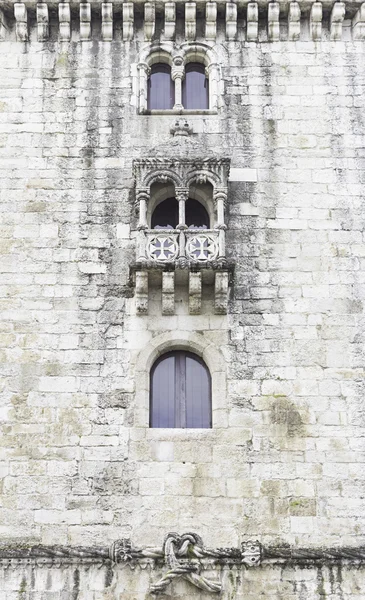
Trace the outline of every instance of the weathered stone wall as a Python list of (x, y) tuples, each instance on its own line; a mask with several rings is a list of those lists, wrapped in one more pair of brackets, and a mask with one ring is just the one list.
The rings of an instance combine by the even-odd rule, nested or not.
[[(6, 570), (0, 584), (5, 593), (6, 600), (22, 600), (26, 599), (57, 600), (69, 599), (86, 600), (144, 600), (148, 594), (148, 586), (156, 575), (148, 569), (113, 568), (105, 566), (96, 566), (86, 567), (81, 565), (77, 567), (73, 566), (53, 570), (48, 567), (27, 566), (17, 570), (11, 568)], [(280, 566), (276, 565), (257, 570), (245, 571), (244, 575), (235, 569), (222, 571), (219, 575), (224, 583), (225, 590), (220, 598), (227, 600), (233, 598), (240, 600), (255, 600), (259, 597), (274, 600), (300, 600), (304, 599), (321, 600), (329, 598), (333, 600), (363, 600), (364, 569), (349, 570), (345, 567), (293, 568), (289, 566)], [(163, 597), (167, 600), (184, 600), (189, 597), (198, 600), (210, 600), (216, 596), (196, 590), (184, 581), (178, 580)]]
[[(178, 289), (176, 316), (161, 316), (159, 288), (151, 290), (149, 316), (136, 316), (130, 265), (135, 259), (136, 225), (132, 160), (148, 154), (151, 148), (171, 148), (173, 115), (137, 115), (133, 75), (145, 44), (137, 38), (133, 42), (47, 43), (0, 42), (0, 113), (1, 285), (2, 435), (0, 533), (3, 543), (83, 545), (106, 544), (129, 535), (138, 545), (161, 544), (167, 531), (198, 531), (209, 546), (231, 546), (251, 537), (267, 544), (323, 547), (364, 544), (364, 352), (364, 175), (365, 155), (364, 92), (365, 80), (364, 43), (351, 41), (243, 43), (218, 40), (215, 48), (221, 67), (222, 107), (217, 115), (187, 115), (203, 157), (210, 150), (231, 160), (232, 169), (250, 168), (248, 181), (230, 181), (228, 205), (227, 255), (236, 262), (228, 316), (213, 315), (210, 288), (206, 288), (202, 315), (188, 315), (186, 285)], [(148, 366), (157, 350), (186, 344), (204, 355), (213, 374), (213, 430), (161, 430), (148, 428)], [(2, 581), (6, 600), (91, 598), (145, 598), (149, 573), (116, 568), (114, 577), (80, 567), (81, 595), (77, 595), (75, 571), (27, 573), (7, 571)], [(295, 573), (265, 566), (242, 574), (242, 591), (223, 597), (304, 598), (361, 599), (360, 572), (299, 570)], [(182, 582), (170, 597), (209, 597)]]

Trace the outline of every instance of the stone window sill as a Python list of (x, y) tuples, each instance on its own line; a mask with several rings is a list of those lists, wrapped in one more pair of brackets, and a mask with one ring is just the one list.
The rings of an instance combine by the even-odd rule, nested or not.
[(214, 109), (197, 109), (175, 110), (170, 109), (166, 110), (147, 110), (139, 114), (143, 116), (168, 115), (174, 115), (172, 116), (181, 115), (217, 115), (218, 111)]

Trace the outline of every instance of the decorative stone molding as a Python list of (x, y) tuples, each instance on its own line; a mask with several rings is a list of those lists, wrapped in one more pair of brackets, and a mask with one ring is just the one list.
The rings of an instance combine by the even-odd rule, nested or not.
[(268, 37), (270, 41), (279, 41), (280, 37), (280, 23), (279, 25), (280, 7), (279, 2), (274, 1), (269, 3), (268, 8)]
[(136, 289), (135, 293), (137, 314), (147, 314), (148, 310), (148, 271), (136, 271)]
[(229, 276), (228, 272), (223, 271), (219, 272), (219, 271), (215, 273), (215, 314), (227, 314), (228, 299), (229, 285)]
[(315, 1), (312, 5), (310, 13), (310, 35), (313, 41), (320, 40), (322, 35), (322, 3)]
[(218, 188), (226, 190), (228, 180), (230, 164), (230, 159), (226, 158), (222, 158), (208, 157), (200, 159), (178, 158), (151, 157), (149, 158), (137, 159), (133, 161), (133, 168), (137, 189), (143, 188), (149, 190), (152, 183), (159, 180), (161, 176), (165, 177), (166, 181), (171, 181), (175, 186), (188, 188), (191, 183), (203, 176), (212, 184), (214, 189)]
[(166, 271), (162, 273), (162, 315), (173, 315), (175, 311), (175, 294), (174, 296), (175, 288), (175, 273)]
[(27, 9), (25, 3), (14, 3), (14, 14), (16, 22), (16, 39), (20, 41), (28, 41), (28, 22)]
[(237, 4), (233, 2), (227, 2), (226, 7), (226, 36), (227, 40), (235, 40), (237, 33)]
[(156, 18), (155, 13), (155, 6), (154, 2), (146, 2), (144, 6), (144, 33), (145, 41), (151, 41), (154, 35), (155, 31), (155, 22)]
[(36, 12), (37, 16), (37, 37), (38, 41), (44, 41), (48, 39), (49, 35), (49, 20), (48, 5), (45, 3), (38, 3)]
[(294, 1), (295, 2), (290, 2), (289, 6), (288, 17), (288, 39), (291, 41), (295, 41), (299, 40), (300, 36), (300, 23), (301, 13), (300, 6), (298, 2)]
[(331, 40), (338, 41), (336, 40), (341, 40), (342, 36), (342, 30), (346, 7), (344, 2), (339, 1), (334, 4), (332, 10), (330, 20), (330, 34)]
[(170, 133), (175, 136), (188, 136), (192, 134), (193, 133), (193, 129), (189, 124), (186, 119), (177, 119), (174, 124), (170, 129)]
[(200, 314), (201, 310), (202, 284), (202, 276), (201, 272), (189, 272), (189, 314), (194, 314), (192, 315)]
[[(308, 4), (303, 0), (281, 3), (275, 0), (260, 5), (260, 14), (258, 8), (259, 2), (245, 0), (239, 7), (245, 12), (247, 27), (246, 40), (250, 42), (256, 41), (265, 42), (279, 41), (279, 21), (278, 12), (288, 19), (288, 30), (287, 39), (293, 41), (300, 38), (300, 21), (298, 17), (302, 11), (305, 19), (309, 19), (310, 38), (315, 41), (321, 39), (323, 11), (325, 27), (329, 22), (330, 39), (336, 41), (342, 39), (342, 24), (345, 18), (352, 20), (354, 41), (364, 39), (363, 26), (363, 5), (357, 0), (346, 5), (340, 0), (320, 2), (313, 2), (308, 16)], [(104, 5), (112, 5), (115, 12), (122, 12), (123, 41), (132, 41), (134, 34), (134, 4), (143, 5), (143, 25), (145, 42), (152, 42), (155, 33), (156, 21), (155, 2), (141, 0), (108, 2), (78, 3), (73, 0), (69, 3), (65, 2), (58, 2), (59, 13), (63, 13), (65, 4), (80, 9), (80, 29), (74, 31), (74, 40), (86, 41), (99, 36), (102, 41), (111, 41), (113, 37), (112, 14), (111, 8), (104, 9)], [(237, 4), (229, 0), (221, 5), (213, 0), (209, 0), (205, 3), (204, 38), (208, 45), (214, 44), (219, 20), (225, 28), (227, 40), (235, 40), (237, 35)], [(38, 42), (46, 40), (45, 32), (46, 26), (38, 27), (39, 23), (46, 24), (38, 19), (38, 3), (24, 2), (14, 2), (15, 30), (17, 40), (25, 42), (28, 38), (28, 18), (25, 18), (24, 9), (30, 16), (29, 21), (32, 25), (37, 14)], [(161, 44), (174, 40), (176, 33), (176, 2), (169, 1), (164, 4), (164, 28), (159, 39)], [(197, 23), (196, 2), (183, 1), (179, 6), (185, 10), (185, 42), (190, 43), (196, 39), (197, 31)], [(63, 14), (57, 25), (59, 29), (59, 37), (61, 41), (70, 41), (69, 27), (65, 24), (70, 23)], [(267, 25), (268, 35), (266, 40), (259, 32), (259, 21)], [(11, 28), (0, 27), (0, 41), (10, 34)], [(11, 11), (12, 3), (5, 3), (1, 10), (6, 18), (6, 13)], [(95, 33), (91, 33), (91, 23), (98, 20), (102, 23), (93, 28)], [(55, 7), (52, 3), (41, 2), (49, 9)], [(39, 14), (47, 12), (44, 6)], [(82, 8), (82, 4), (88, 4), (89, 8)], [(303, 28), (305, 40), (307, 28)]]
[(206, 41), (215, 41), (216, 37), (217, 29), (217, 3), (213, 1), (206, 2), (206, 13), (205, 36)]
[(130, 41), (133, 39), (134, 19), (134, 6), (133, 2), (127, 2), (123, 4), (123, 41)]
[(4, 11), (0, 7), (0, 41), (1, 41), (5, 40), (6, 34), (8, 30), (7, 22)]
[(113, 4), (110, 2), (102, 3), (102, 41), (112, 41), (113, 37)]
[(185, 38), (187, 41), (191, 41), (195, 40), (196, 34), (196, 2), (187, 2), (185, 5)]
[(165, 7), (165, 17), (164, 36), (166, 40), (172, 40), (175, 38), (176, 20), (176, 6), (175, 2), (166, 2)]
[(58, 5), (59, 17), (59, 38), (61, 42), (65, 41), (66, 42), (70, 41), (71, 33), (71, 18), (70, 3), (61, 3)]
[[(243, 542), (240, 548), (235, 547), (211, 549), (203, 546), (200, 536), (194, 533), (179, 535), (172, 533), (166, 536), (165, 540), (172, 539), (177, 535), (177, 545), (179, 549), (179, 540), (191, 535), (193, 539), (185, 550), (185, 556), (193, 553), (193, 560), (212, 569), (223, 565), (239, 567), (257, 567), (273, 561), (283, 565), (291, 565), (308, 566), (317, 564), (329, 566), (339, 564), (345, 561), (347, 565), (356, 567), (365, 564), (365, 546), (315, 547), (271, 546), (263, 546), (257, 541), (251, 541)], [(109, 563), (117, 565), (129, 564), (134, 565), (146, 563), (155, 568), (162, 563), (166, 564), (165, 555), (166, 543), (162, 547), (152, 547), (136, 548), (128, 537), (113, 542), (109, 547), (96, 546), (92, 547), (77, 546), (47, 545), (38, 544), (31, 546), (12, 544), (0, 546), (0, 562), (4, 565), (16, 564), (19, 560), (27, 563), (52, 564), (92, 564)], [(184, 561), (184, 556), (178, 556), (178, 560)]]
[(258, 6), (257, 2), (249, 2), (247, 6), (247, 41), (256, 41), (258, 36)]
[(90, 3), (80, 3), (80, 41), (90, 41), (91, 37), (91, 7)]
[(353, 38), (356, 40), (365, 40), (365, 3), (363, 3), (358, 10), (355, 15), (352, 21)]

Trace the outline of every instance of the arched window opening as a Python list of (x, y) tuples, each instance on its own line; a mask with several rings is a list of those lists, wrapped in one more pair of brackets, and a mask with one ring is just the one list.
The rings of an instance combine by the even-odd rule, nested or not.
[(160, 63), (152, 65), (150, 75), (148, 81), (148, 85), (147, 106), (148, 110), (161, 110), (172, 109), (174, 104), (174, 83), (171, 78), (171, 68), (168, 64)]
[(186, 203), (185, 213), (186, 217), (186, 224), (189, 228), (194, 229), (210, 229), (210, 221), (209, 216), (206, 210), (202, 204), (196, 200), (189, 198)]
[(205, 73), (205, 66), (199, 63), (191, 62), (186, 65), (185, 70), (185, 77), (183, 81), (182, 98), (183, 105), (185, 109), (209, 109), (209, 83)]
[(178, 201), (174, 198), (168, 198), (157, 205), (152, 215), (151, 222), (151, 229), (175, 229), (178, 224), (179, 212)]
[(192, 353), (183, 351), (176, 351), (165, 354), (156, 361), (151, 370), (150, 393), (150, 427), (159, 428), (212, 428), (211, 389), (211, 379), (209, 371), (202, 359)]

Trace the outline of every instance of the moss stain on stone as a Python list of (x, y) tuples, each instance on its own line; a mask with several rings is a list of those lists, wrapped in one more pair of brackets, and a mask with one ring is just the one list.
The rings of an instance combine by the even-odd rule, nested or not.
[(289, 437), (302, 436), (304, 435), (304, 429), (301, 415), (294, 405), (286, 396), (276, 395), (271, 407), (270, 418), (272, 423), (275, 424), (286, 425), (287, 429), (287, 433)]

